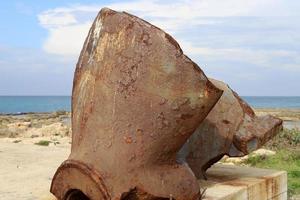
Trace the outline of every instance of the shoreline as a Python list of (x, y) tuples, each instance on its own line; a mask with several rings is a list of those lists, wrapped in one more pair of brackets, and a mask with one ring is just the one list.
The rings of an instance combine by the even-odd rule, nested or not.
[[(72, 112), (70, 110), (58, 109), (57, 110), (47, 111), (40, 111), (42, 112), (37, 111), (19, 112), (0, 112), (0, 115), (15, 115), (32, 114), (44, 114), (58, 112), (64, 112), (68, 113)], [(285, 110), (288, 111), (299, 111), (300, 113), (300, 107), (293, 107), (295, 108), (289, 107), (255, 107), (250, 105), (250, 107), (254, 110), (263, 111), (261, 110), (272, 111), (270, 110), (279, 111)]]
[(55, 110), (57, 111), (52, 111), (46, 112), (48, 111), (40, 112), (33, 112), (35, 111), (29, 112), (18, 112), (4, 113), (0, 112), (0, 116), (15, 116), (26, 115), (33, 114), (40, 115), (52, 113), (63, 113), (61, 112), (66, 113), (71, 113), (71, 111), (61, 110)]
[[(300, 120), (300, 107), (298, 108), (284, 108), (280, 107), (272, 108), (264, 108), (252, 107), (252, 108), (258, 116), (261, 115), (270, 114), (277, 117), (281, 118), (285, 121), (287, 121)], [(8, 116), (6, 117), (15, 116), (19, 116), (34, 115), (38, 115), (40, 116), (52, 114), (64, 115), (70, 115), (71, 113), (71, 111), (65, 110), (55, 110), (57, 111), (52, 111), (46, 112), (48, 111), (42, 112), (19, 112), (5, 113), (1, 113), (0, 111), (0, 116)]]
[(284, 121), (300, 121), (300, 108), (295, 109), (289, 108), (255, 108), (253, 109), (258, 116), (263, 115), (269, 114), (279, 118), (283, 120)]
[[(71, 127), (71, 112), (65, 111), (61, 111), (49, 112), (30, 112), (26, 113), (4, 114), (0, 114), (0, 138), (9, 141), (16, 143), (31, 143), (35, 144), (40, 142), (49, 145), (70, 144), (72, 132)], [(279, 118), (283, 120), (283, 125), (284, 129), (293, 130), (300, 130), (300, 109), (289, 109), (277, 108), (273, 109), (267, 108), (261, 109), (256, 108), (254, 110), (257, 116), (272, 115)]]
[[(269, 114), (274, 116), (280, 118), (285, 121), (296, 121), (300, 120), (300, 108), (258, 108), (252, 107), (252, 108), (258, 116), (265, 115)], [(15, 112), (9, 113), (1, 113), (0, 111), (0, 117), (13, 117), (32, 116), (37, 116), (35, 117), (41, 116), (41, 117), (49, 115), (57, 115), (55, 116), (62, 115), (71, 115), (71, 111), (63, 110), (55, 110), (57, 111), (41, 112), (19, 112), (13, 113)]]

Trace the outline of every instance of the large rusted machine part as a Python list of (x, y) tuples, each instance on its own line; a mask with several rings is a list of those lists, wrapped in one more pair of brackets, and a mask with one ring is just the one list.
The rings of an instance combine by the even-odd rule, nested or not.
[(234, 157), (243, 156), (259, 148), (279, 132), (282, 128), (282, 120), (269, 115), (258, 117), (247, 103), (240, 98), (234, 91), (230, 89), (228, 85), (220, 81), (210, 79), (212, 83), (220, 89), (224, 91), (221, 98), (205, 119), (186, 143), (178, 154), (178, 159), (182, 162), (187, 162), (197, 177), (200, 178), (205, 177), (205, 171), (213, 164), (221, 159), (225, 154)]
[(143, 20), (129, 14), (118, 12), (108, 9), (102, 9), (94, 22), (86, 40), (77, 65), (73, 84), (72, 105), (72, 147), (70, 156), (58, 169), (52, 181), (51, 191), (59, 200), (74, 199), (108, 200), (133, 199), (162, 199), (195, 200), (199, 198), (199, 186), (196, 178), (192, 171), (186, 163), (176, 163), (176, 155), (182, 146), (208, 114), (222, 94), (222, 90), (215, 87), (196, 64), (184, 55), (177, 42), (167, 33)]

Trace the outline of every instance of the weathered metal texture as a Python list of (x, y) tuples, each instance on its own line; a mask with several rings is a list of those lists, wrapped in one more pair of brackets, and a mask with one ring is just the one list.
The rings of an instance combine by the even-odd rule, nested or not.
[(184, 54), (176, 41), (167, 33), (143, 20), (129, 14), (118, 12), (108, 9), (102, 9), (94, 22), (86, 40), (77, 65), (73, 84), (72, 105), (72, 146), (71, 153), (67, 161), (60, 166), (53, 179), (51, 191), (59, 200), (66, 199), (72, 199), (68, 194), (73, 191), (80, 190), (91, 200), (108, 199), (162, 199), (193, 200), (199, 198), (199, 186), (196, 178), (192, 171), (186, 163), (180, 164), (176, 162), (176, 154), (182, 146), (204, 119), (223, 93), (212, 84), (198, 66)]
[(224, 91), (221, 98), (205, 119), (200, 125), (181, 150), (178, 155), (178, 159), (183, 162), (186, 161), (192, 169), (196, 176), (199, 178), (205, 177), (205, 171), (213, 164), (220, 160), (225, 154), (234, 157), (243, 156), (260, 147), (268, 141), (282, 129), (282, 120), (269, 115), (258, 117), (247, 103), (240, 98), (228, 85), (220, 81), (210, 79), (212, 83), (220, 89)]

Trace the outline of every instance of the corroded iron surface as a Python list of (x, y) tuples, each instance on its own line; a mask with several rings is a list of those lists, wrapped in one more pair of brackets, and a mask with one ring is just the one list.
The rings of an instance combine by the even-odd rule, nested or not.
[(63, 163), (57, 171), (52, 182), (51, 191), (59, 200), (66, 199), (74, 199), (80, 190), (88, 198), (93, 200), (106, 199), (162, 199), (195, 200), (199, 198), (199, 186), (196, 178), (192, 171), (186, 163), (181, 164), (175, 161), (177, 152), (205, 118), (222, 94), (222, 90), (215, 87), (206, 77), (199, 67), (184, 54), (176, 41), (167, 33), (143, 20), (129, 14), (118, 12), (108, 9), (102, 9), (94, 22), (86, 40), (77, 65), (74, 79), (72, 99), (72, 150), (68, 160)]
[(220, 81), (210, 79), (212, 83), (220, 89), (224, 91), (222, 96), (218, 102), (206, 118), (200, 125), (181, 150), (178, 155), (178, 159), (182, 162), (187, 162), (197, 177), (200, 178), (205, 177), (205, 171), (213, 164), (221, 159), (225, 154), (234, 157), (247, 155), (252, 151), (257, 149), (263, 145), (282, 129), (282, 120), (269, 115), (258, 117), (247, 103), (240, 98), (234, 91), (230, 89), (228, 85)]

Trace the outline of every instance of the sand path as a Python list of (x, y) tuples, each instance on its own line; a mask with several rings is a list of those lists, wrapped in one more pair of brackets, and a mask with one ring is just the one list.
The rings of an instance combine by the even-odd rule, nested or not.
[(49, 191), (51, 180), (58, 166), (66, 159), (69, 154), (70, 149), (70, 145), (66, 146), (41, 146), (30, 144), (17, 144), (5, 141), (0, 138), (0, 199), (11, 200), (49, 200), (54, 198)]

